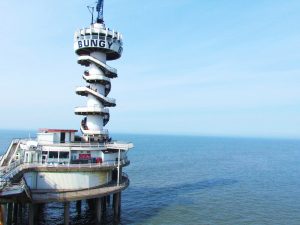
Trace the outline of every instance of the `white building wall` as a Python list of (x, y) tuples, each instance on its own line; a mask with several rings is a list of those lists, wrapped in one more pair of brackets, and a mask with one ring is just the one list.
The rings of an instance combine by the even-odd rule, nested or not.
[(25, 179), (28, 186), (32, 189), (36, 189), (37, 187), (37, 173), (35, 172), (27, 172), (29, 173), (25, 173), (24, 176)]
[(66, 132), (65, 135), (65, 141), (66, 143), (70, 143), (70, 132)]
[(88, 97), (87, 102), (87, 106), (90, 107), (103, 107), (102, 103), (95, 97), (94, 96), (89, 94)]
[(60, 133), (53, 133), (54, 135), (54, 143), (60, 143)]
[(39, 133), (38, 132), (37, 137), (38, 142), (42, 144), (43, 143), (47, 144), (55, 142), (54, 141), (54, 134), (52, 133)]
[[(106, 64), (106, 54), (102, 52), (96, 51), (97, 52), (92, 52), (91, 55), (93, 57)], [(93, 68), (92, 66), (91, 68)], [(97, 68), (98, 70), (98, 67)]]
[(87, 125), (89, 129), (89, 130), (93, 130), (98, 131), (103, 129), (103, 117), (98, 115), (88, 115), (87, 118)]
[[(36, 183), (34, 180), (34, 176), (32, 176), (32, 173), (27, 173), (31, 175), (25, 174), (26, 180), (30, 188), (35, 189), (35, 188), (40, 189), (66, 189), (73, 190), (89, 188), (96, 187), (107, 183), (107, 172), (65, 172), (67, 173), (61, 172), (62, 173), (56, 172), (39, 172), (36, 178)], [(28, 178), (28, 183), (27, 181)]]
[(75, 133), (72, 132), (71, 134), (71, 138), (70, 142), (74, 142), (75, 138)]

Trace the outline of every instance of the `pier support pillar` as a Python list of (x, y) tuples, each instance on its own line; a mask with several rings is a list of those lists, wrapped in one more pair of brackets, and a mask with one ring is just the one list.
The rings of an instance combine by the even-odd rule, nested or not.
[(65, 202), (64, 205), (64, 225), (69, 225), (69, 214), (70, 202)]
[(97, 224), (100, 224), (102, 219), (102, 203), (103, 205), (102, 201), (103, 202), (102, 198), (98, 198), (94, 200), (96, 200), (96, 220)]
[(13, 203), (8, 203), (7, 206), (7, 217), (6, 224), (8, 225), (12, 225), (12, 217), (13, 213), (12, 215), (13, 207)]
[(79, 215), (81, 214), (81, 209), (82, 201), (80, 200), (76, 202), (76, 210)]
[(94, 200), (96, 199), (90, 199), (86, 200), (86, 201), (89, 207), (89, 209), (93, 210), (95, 206), (95, 201)]
[(4, 225), (6, 225), (7, 212), (6, 207), (4, 204), (1, 204), (0, 213), (0, 223)]
[(105, 196), (106, 197), (102, 197), (102, 211), (105, 212), (106, 212), (107, 206), (107, 197)]
[(110, 206), (110, 202), (111, 196), (109, 194), (107, 197), (106, 195), (107, 206)]
[(13, 224), (18, 224), (18, 210), (19, 204), (18, 203), (14, 203), (13, 206)]
[(121, 192), (117, 193), (116, 192), (113, 196), (113, 201), (114, 215), (114, 219), (115, 221), (119, 221), (120, 220), (121, 210)]
[(30, 203), (29, 206), (29, 216), (28, 220), (29, 218), (29, 223), (27, 224), (31, 225), (35, 225), (36, 217), (36, 205), (32, 203)]
[(19, 221), (21, 225), (23, 222), (23, 205), (24, 204), (20, 203), (18, 208), (18, 212), (19, 218), (20, 221)]

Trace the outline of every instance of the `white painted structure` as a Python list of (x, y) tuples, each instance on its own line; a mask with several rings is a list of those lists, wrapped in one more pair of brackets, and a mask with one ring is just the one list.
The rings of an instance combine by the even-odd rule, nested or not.
[(108, 107), (112, 107), (116, 106), (116, 100), (108, 97), (111, 89), (111, 79), (117, 78), (117, 70), (107, 65), (107, 61), (120, 58), (123, 51), (122, 35), (116, 31), (106, 28), (101, 18), (87, 28), (81, 29), (75, 33), (74, 40), (74, 47), (75, 51), (78, 56), (78, 63), (89, 68), (83, 73), (83, 78), (87, 85), (76, 89), (77, 95), (87, 96), (87, 102), (85, 106), (75, 108), (75, 114), (85, 116), (81, 123), (80, 129), (83, 136), (76, 135), (77, 130), (57, 129), (41, 129), (37, 134), (37, 138), (29, 140), (25, 139), (13, 140), (5, 155), (0, 157), (0, 191), (6, 187), (8, 183), (22, 176), (31, 191), (45, 191), (45, 193), (65, 190), (70, 191), (98, 188), (115, 182), (119, 185), (122, 167), (129, 165), (126, 152), (134, 146), (130, 143), (112, 141), (107, 130), (104, 127), (110, 119)]
[(78, 56), (78, 63), (89, 68), (84, 72), (83, 79), (86, 81), (87, 85), (76, 89), (77, 95), (87, 96), (87, 105), (84, 107), (79, 107), (75, 108), (75, 114), (80, 115), (85, 115), (85, 117), (82, 121), (81, 128), (82, 133), (85, 140), (96, 140), (101, 142), (109, 140), (109, 136), (108, 131), (103, 128), (109, 120), (109, 112), (107, 108), (116, 106), (116, 100), (108, 97), (107, 97), (111, 89), (111, 79), (117, 77), (117, 70), (111, 67), (106, 64), (107, 60), (114, 60), (120, 58), (123, 50), (122, 35), (105, 27), (104, 23), (95, 23), (87, 28), (81, 29), (74, 34), (74, 45), (75, 51)]

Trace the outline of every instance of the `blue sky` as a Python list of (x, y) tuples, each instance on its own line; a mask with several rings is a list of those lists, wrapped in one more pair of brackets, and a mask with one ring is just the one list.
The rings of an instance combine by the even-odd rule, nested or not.
[[(117, 99), (117, 108), (111, 108), (111, 119), (107, 127), (111, 132), (243, 136), (280, 137), (300, 137), (300, 13), (300, 2), (295, 0), (253, 0), (249, 1), (201, 0), (155, 0), (149, 1), (125, 0), (106, 0), (104, 8), (106, 25), (123, 33), (125, 46), (123, 56), (120, 60), (109, 63), (119, 70), (119, 78), (113, 80), (110, 96)], [(75, 95), (75, 87), (84, 84), (81, 76), (84, 69), (76, 63), (76, 57), (73, 51), (73, 34), (76, 29), (89, 25), (90, 19), (86, 6), (94, 2), (86, 0), (44, 1), (30, 0), (23, 2), (13, 0), (0, 2), (1, 29), (0, 82), (1, 128), (20, 129), (36, 129), (41, 127), (58, 128), (79, 128), (81, 118), (73, 113), (73, 107), (85, 105), (86, 98)]]

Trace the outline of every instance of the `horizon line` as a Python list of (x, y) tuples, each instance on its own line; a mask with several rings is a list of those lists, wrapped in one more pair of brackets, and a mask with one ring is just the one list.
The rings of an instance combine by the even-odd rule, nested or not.
[[(247, 135), (227, 134), (219, 134), (191, 133), (176, 133), (168, 132), (170, 133), (164, 132), (138, 132), (120, 131), (116, 131), (114, 132), (110, 132), (110, 134), (117, 135), (139, 135), (160, 136), (183, 136), (192, 137), (213, 138), (226, 138), (257, 139), (277, 139), (284, 140), (300, 140), (300, 136), (295, 136), (275, 135)], [(32, 131), (33, 132), (37, 133), (40, 128), (36, 129), (37, 128), (31, 128), (27, 129), (23, 128), (0, 128), (0, 131), (10, 131), (25, 132), (29, 132), (30, 136)], [(81, 132), (76, 132), (79, 133)]]

